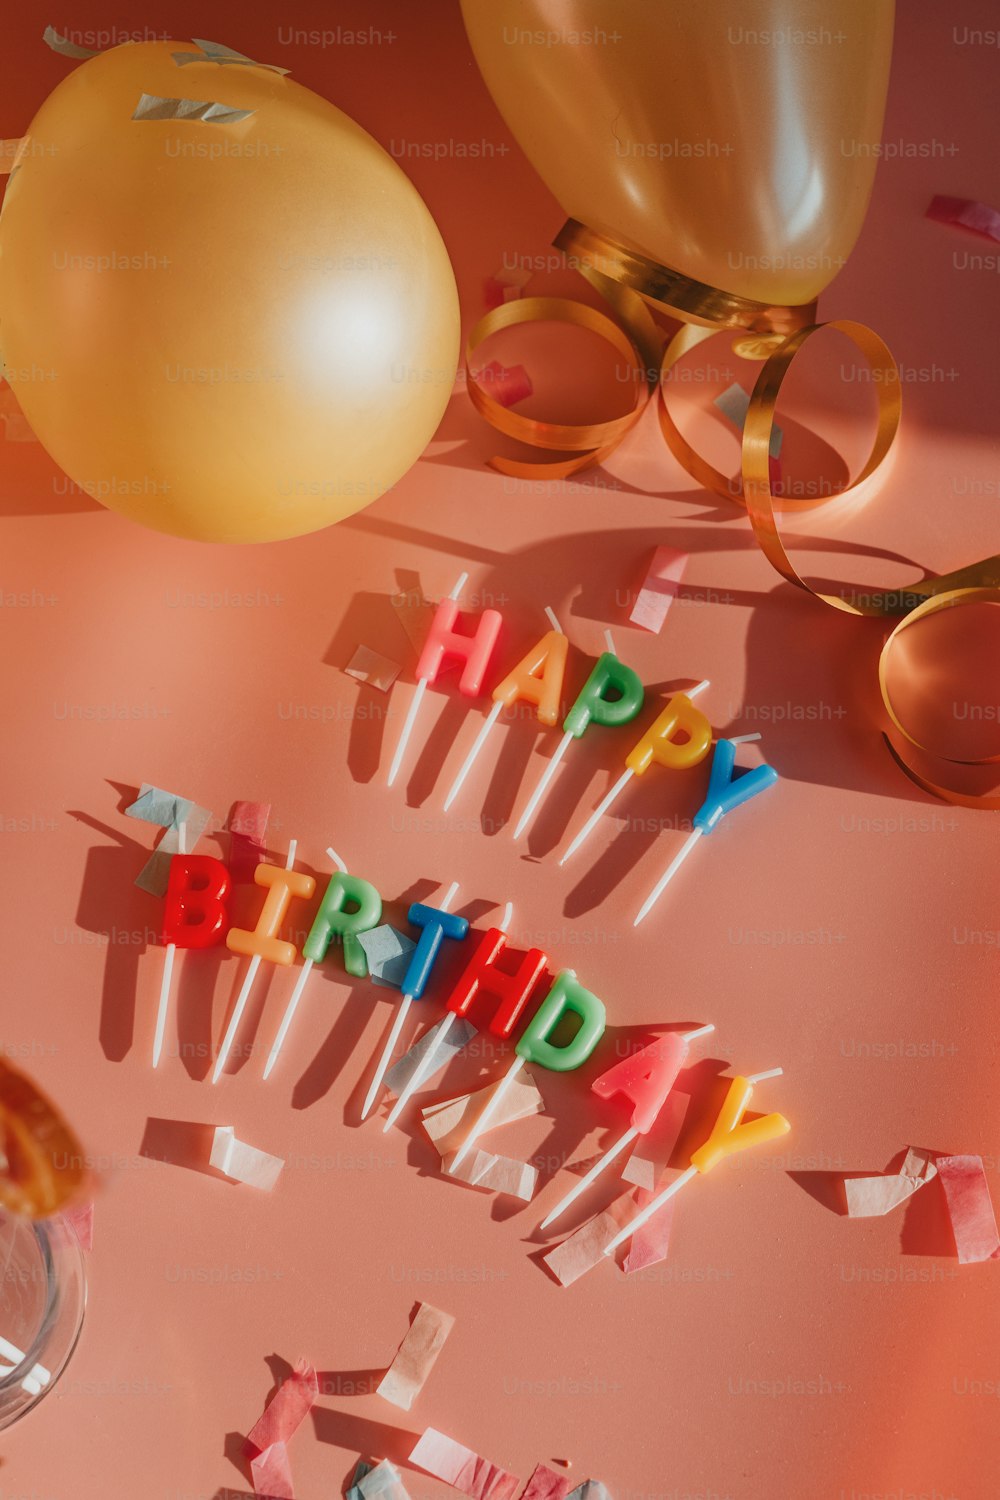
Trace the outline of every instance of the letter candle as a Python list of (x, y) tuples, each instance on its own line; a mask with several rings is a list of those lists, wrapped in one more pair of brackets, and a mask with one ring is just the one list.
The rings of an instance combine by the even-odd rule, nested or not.
[(468, 573), (462, 572), (449, 596), (439, 602), (417, 666), (417, 684), (390, 767), (387, 784), (392, 786), (398, 774), (427, 686), (436, 681), (441, 671), (462, 663), (458, 690), (472, 699), (479, 696), (483, 679), (502, 624), (502, 619), (498, 611), (491, 609), (483, 611), (474, 635), (469, 636), (455, 630), (459, 615), (457, 600), (468, 578)]
[(182, 822), (178, 828), (178, 853), (171, 858), (163, 917), (163, 933), (166, 946), (153, 1045), (152, 1064), (155, 1069), (160, 1061), (168, 1013), (175, 953), (177, 948), (206, 948), (221, 941), (226, 928), (226, 903), (231, 887), (230, 874), (221, 861), (211, 856), (186, 855), (186, 825)]
[(668, 1033), (633, 1055), (625, 1058), (594, 1081), (591, 1090), (604, 1100), (621, 1094), (633, 1103), (630, 1127), (573, 1186), (539, 1224), (540, 1231), (555, 1221), (572, 1205), (628, 1145), (651, 1130), (688, 1056), (690, 1041), (715, 1031), (714, 1023), (710, 1023), (686, 1033)]
[[(698, 763), (709, 753), (712, 737), (711, 725), (705, 715), (695, 708), (691, 700), (711, 684), (706, 678), (686, 693), (679, 692), (672, 695), (658, 717), (629, 753), (625, 761), (626, 769), (576, 835), (558, 862), (560, 867), (578, 850), (634, 775), (643, 775), (653, 762), (670, 769), (685, 769)], [(675, 737), (681, 731), (688, 737), (680, 742)]]
[(463, 940), (468, 932), (468, 921), (451, 913), (449, 908), (458, 890), (458, 882), (452, 882), (437, 908), (415, 903), (409, 907), (408, 920), (420, 930), (420, 936), (403, 979), (402, 998), (362, 1108), (361, 1119), (367, 1118), (377, 1098), (411, 1003), (423, 996), (444, 938)]
[(558, 718), (569, 643), (551, 607), (545, 606), (545, 612), (553, 627), (493, 690), (493, 705), (447, 794), (443, 810), (448, 811), (465, 781), (503, 709), (512, 707), (516, 702), (523, 701), (535, 704), (539, 723), (553, 728)]
[[(606, 1013), (603, 1002), (579, 983), (574, 970), (564, 968), (557, 976), (547, 995), (529, 1021), (515, 1047), (515, 1058), (451, 1161), (448, 1171), (453, 1173), (477, 1139), (487, 1129), (504, 1096), (526, 1061), (560, 1072), (573, 1071), (590, 1057), (605, 1031)], [(549, 1039), (569, 1012), (579, 1017), (579, 1025), (571, 1040), (563, 1046), (555, 1046)]]
[(511, 1036), (548, 961), (546, 954), (538, 949), (528, 949), (515, 971), (509, 972), (499, 968), (497, 960), (506, 947), (513, 908), (509, 901), (505, 908), (502, 927), (490, 929), (483, 934), (469, 963), (454, 988), (446, 1004), (447, 1013), (433, 1046), (427, 1051), (400, 1094), (383, 1128), (384, 1133), (393, 1125), (420, 1084), (430, 1071), (433, 1058), (446, 1038), (455, 1017), (465, 1017), (480, 993), (494, 997), (498, 1005), (489, 1023), (491, 1033), (506, 1040)]
[(744, 1123), (743, 1118), (753, 1092), (754, 1085), (766, 1079), (781, 1076), (783, 1069), (778, 1068), (752, 1075), (733, 1077), (708, 1140), (692, 1154), (690, 1166), (636, 1215), (604, 1248), (603, 1255), (609, 1256), (660, 1210), (685, 1184), (700, 1173), (707, 1173), (724, 1158), (786, 1134), (791, 1128), (788, 1120), (780, 1114), (772, 1113)]
[(315, 890), (315, 879), (293, 870), (298, 841), (291, 839), (284, 868), (262, 863), (257, 865), (254, 873), (255, 883), (268, 889), (256, 928), (252, 931), (231, 927), (225, 939), (231, 951), (249, 956), (250, 960), (212, 1075), (212, 1084), (217, 1083), (224, 1069), (262, 959), (284, 966), (291, 966), (297, 955), (294, 945), (277, 937), (292, 898), (309, 899)]
[[(571, 741), (582, 736), (591, 723), (607, 726), (616, 726), (631, 722), (642, 709), (644, 698), (643, 686), (637, 674), (618, 658), (610, 631), (604, 631), (608, 649), (598, 658), (580, 694), (564, 720), (562, 738), (546, 767), (515, 828), (513, 836), (515, 840), (519, 838), (532, 819)], [(607, 695), (609, 690), (618, 695), (610, 699)]]
[(737, 744), (760, 737), (755, 734), (719, 740), (716, 744), (705, 801), (693, 817), (693, 829), (643, 904), (634, 920), (633, 926), (637, 927), (653, 907), (686, 858), (702, 836), (711, 833), (726, 813), (749, 800), (778, 780), (778, 773), (766, 763), (745, 772), (737, 779), (733, 779)]
[(371, 882), (349, 874), (345, 863), (333, 848), (325, 851), (337, 870), (328, 883), (318, 911), (303, 948), (303, 963), (264, 1068), (263, 1079), (267, 1079), (277, 1060), (314, 963), (323, 960), (335, 935), (343, 939), (345, 970), (354, 977), (364, 977), (368, 974), (367, 958), (357, 935), (376, 926), (381, 921), (382, 907), (380, 895)]

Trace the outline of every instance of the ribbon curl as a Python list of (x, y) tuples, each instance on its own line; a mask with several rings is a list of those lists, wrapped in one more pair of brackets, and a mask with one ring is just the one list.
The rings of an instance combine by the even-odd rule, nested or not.
[[(799, 574), (780, 537), (776, 512), (815, 509), (866, 485), (880, 472), (892, 449), (901, 418), (901, 382), (897, 365), (885, 342), (867, 325), (844, 319), (815, 323), (815, 304), (793, 307), (771, 306), (713, 288), (653, 262), (611, 237), (569, 220), (553, 242), (614, 310), (619, 322), (584, 303), (565, 298), (529, 297), (488, 311), (471, 332), (466, 351), (466, 372), (478, 347), (496, 332), (526, 322), (559, 321), (594, 331), (631, 363), (636, 395), (631, 411), (608, 421), (578, 425), (553, 423), (505, 409), (469, 378), (468, 387), (473, 404), (495, 429), (532, 447), (574, 454), (572, 458), (541, 462), (492, 457), (490, 465), (504, 474), (524, 478), (562, 478), (607, 459), (637, 422), (655, 390), (661, 434), (679, 464), (706, 489), (744, 507), (758, 546), (780, 576), (826, 605), (852, 615), (902, 618), (886, 638), (879, 660), (879, 683), (883, 704), (894, 733), (882, 732), (898, 767), (925, 792), (955, 805), (1000, 810), (1000, 795), (974, 795), (925, 776), (910, 760), (913, 750), (956, 768), (1000, 764), (1000, 752), (968, 759), (930, 748), (904, 723), (890, 690), (890, 664), (902, 631), (943, 609), (1000, 603), (1000, 556), (994, 555), (940, 576), (930, 573), (906, 587), (844, 587), (837, 593), (822, 592)], [(777, 400), (787, 372), (806, 341), (828, 328), (849, 338), (870, 365), (878, 403), (877, 427), (871, 450), (859, 472), (838, 495), (803, 498), (775, 496), (771, 487), (769, 452)], [(739, 487), (719, 472), (684, 439), (674, 421), (667, 401), (671, 372), (681, 359), (704, 340), (734, 330), (742, 332), (733, 352), (764, 361), (751, 395), (743, 433)], [(651, 316), (648, 305), (682, 322), (668, 341)]]

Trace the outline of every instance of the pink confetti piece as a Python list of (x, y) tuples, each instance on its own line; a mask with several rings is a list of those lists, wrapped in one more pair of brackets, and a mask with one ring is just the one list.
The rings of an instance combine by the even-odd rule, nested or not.
[(684, 575), (688, 554), (666, 546), (659, 546), (655, 550), (643, 584), (638, 594), (629, 617), (630, 622), (653, 633), (659, 633)]
[(289, 1461), (285, 1444), (279, 1441), (270, 1446), (251, 1460), (251, 1472), (255, 1495), (261, 1500), (294, 1500), (294, 1491)]
[(447, 1482), (474, 1500), (514, 1500), (520, 1485), (520, 1480), (436, 1429), (426, 1428), (410, 1455), (410, 1461), (433, 1476)]
[(272, 804), (243, 801), (234, 803), (230, 821), (229, 869), (235, 881), (253, 882), (256, 866), (266, 858), (265, 838)]
[(926, 211), (926, 217), (934, 221), (965, 228), (991, 239), (1000, 242), (1000, 212), (990, 206), (979, 201), (939, 195), (933, 198)]
[(995, 1257), (1000, 1249), (1000, 1239), (982, 1158), (974, 1155), (937, 1156), (936, 1165), (945, 1196), (960, 1263), (976, 1263)]
[[(625, 1274), (633, 1274), (667, 1260), (674, 1213), (677, 1200), (675, 1196), (668, 1200), (667, 1204), (632, 1236), (622, 1267)], [(651, 1201), (654, 1193), (641, 1191), (636, 1194), (636, 1207), (641, 1209)], [(658, 1191), (668, 1185), (665, 1180), (658, 1185)]]
[(420, 1392), (441, 1352), (454, 1324), (454, 1317), (426, 1303), (420, 1303), (415, 1317), (388, 1370), (377, 1388), (377, 1394), (403, 1410), (410, 1410), (414, 1399)]
[(308, 1414), (318, 1397), (318, 1381), (315, 1368), (306, 1360), (299, 1360), (290, 1376), (283, 1381), (246, 1438), (245, 1452), (262, 1454), (274, 1445), (287, 1442)]
[(557, 1474), (544, 1464), (538, 1464), (519, 1500), (566, 1500), (571, 1482), (565, 1477)]
[(477, 385), (501, 405), (505, 407), (513, 406), (533, 393), (533, 385), (525, 369), (521, 364), (507, 368), (494, 360), (480, 369), (474, 377)]
[(400, 664), (363, 645), (359, 645), (345, 669), (345, 673), (355, 679), (383, 693), (388, 692), (401, 670)]
[(487, 309), (491, 310), (505, 303), (519, 299), (523, 295), (523, 290), (533, 274), (530, 270), (510, 270), (501, 266), (492, 276), (485, 279), (483, 285), (483, 300)]
[(634, 1205), (631, 1193), (623, 1193), (603, 1211), (584, 1223), (580, 1228), (543, 1256), (545, 1262), (562, 1286), (567, 1287), (603, 1261), (605, 1248), (623, 1226)]

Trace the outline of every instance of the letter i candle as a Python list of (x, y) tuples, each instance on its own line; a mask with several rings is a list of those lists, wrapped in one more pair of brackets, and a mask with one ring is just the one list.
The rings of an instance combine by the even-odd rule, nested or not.
[(290, 842), (284, 868), (265, 863), (257, 864), (254, 874), (255, 883), (266, 888), (267, 893), (256, 927), (253, 931), (231, 927), (225, 939), (231, 951), (249, 957), (250, 961), (221, 1046), (212, 1075), (212, 1082), (217, 1083), (225, 1067), (254, 982), (262, 960), (286, 967), (294, 963), (297, 953), (293, 944), (277, 937), (292, 898), (309, 899), (315, 890), (314, 878), (293, 870), (297, 844), (293, 838)]
[(459, 691), (469, 698), (477, 698), (482, 690), (482, 683), (502, 625), (502, 618), (498, 611), (491, 609), (483, 610), (474, 634), (468, 635), (455, 630), (459, 615), (458, 598), (469, 576), (463, 572), (456, 582), (449, 596), (439, 602), (417, 666), (417, 686), (409, 707), (390, 767), (387, 784), (392, 786), (398, 774), (428, 685), (435, 682), (442, 670), (461, 664)]
[(549, 761), (514, 830), (513, 839), (518, 839), (531, 821), (555, 774), (572, 740), (581, 738), (591, 723), (611, 727), (628, 724), (640, 713), (644, 700), (644, 689), (641, 681), (633, 669), (624, 664), (617, 655), (610, 631), (605, 631), (607, 650), (598, 658), (582, 690), (564, 720), (562, 739)]

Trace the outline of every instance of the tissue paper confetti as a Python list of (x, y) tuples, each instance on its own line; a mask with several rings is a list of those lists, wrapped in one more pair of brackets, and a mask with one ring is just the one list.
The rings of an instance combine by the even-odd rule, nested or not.
[[(447, 1017), (437, 1023), (416, 1042), (414, 1046), (387, 1071), (385, 1078), (386, 1089), (397, 1096), (402, 1092), (429, 1049), (435, 1047), (441, 1028), (447, 1024)], [(436, 1052), (433, 1065), (424, 1077), (425, 1084), (444, 1069), (451, 1060), (477, 1033), (476, 1028), (469, 1022), (461, 1018), (449, 1028), (448, 1036)]]
[(494, 1154), (475, 1148), (462, 1161), (454, 1170), (448, 1158), (442, 1164), (446, 1174), (469, 1185), (509, 1195), (530, 1202), (537, 1185), (538, 1169), (531, 1164)]
[(276, 1444), (287, 1442), (308, 1414), (318, 1398), (318, 1380), (315, 1368), (306, 1360), (299, 1360), (290, 1376), (283, 1381), (246, 1438), (245, 1452), (261, 1454)]
[(629, 617), (630, 622), (653, 633), (659, 633), (684, 575), (688, 554), (666, 546), (658, 546), (655, 550), (643, 584), (637, 596)]
[(514, 1500), (520, 1486), (519, 1479), (491, 1463), (444, 1434), (432, 1428), (427, 1428), (410, 1454), (411, 1461), (431, 1475), (447, 1482), (474, 1500)]
[(410, 1500), (409, 1494), (403, 1484), (398, 1471), (389, 1460), (383, 1460), (368, 1471), (353, 1487), (362, 1500)]
[(604, 1249), (624, 1225), (634, 1206), (630, 1192), (619, 1196), (603, 1211), (586, 1222), (570, 1236), (544, 1255), (543, 1259), (562, 1286), (569, 1286), (604, 1259)]
[(1000, 1238), (982, 1159), (974, 1155), (937, 1156), (936, 1166), (945, 1197), (960, 1263), (974, 1263), (996, 1257), (1000, 1251)]
[(210, 1154), (210, 1165), (235, 1181), (267, 1191), (271, 1189), (278, 1178), (284, 1166), (284, 1160), (257, 1149), (237, 1139), (233, 1127), (221, 1126), (215, 1129)]
[[(635, 1232), (627, 1244), (627, 1251), (621, 1266), (625, 1275), (634, 1274), (667, 1259), (674, 1212), (677, 1201), (676, 1196), (667, 1201), (663, 1208)], [(639, 1190), (635, 1196), (636, 1209), (643, 1209), (651, 1200), (655, 1194)], [(658, 1184), (657, 1193), (669, 1184), (666, 1178)]]
[(377, 1388), (377, 1394), (403, 1410), (410, 1410), (413, 1402), (425, 1383), (454, 1325), (454, 1317), (426, 1303), (420, 1303), (417, 1313), (388, 1370)]
[(622, 1180), (646, 1191), (652, 1191), (664, 1173), (675, 1150), (690, 1102), (690, 1095), (674, 1088), (668, 1096), (649, 1135), (641, 1137), (622, 1169)]
[(523, 365), (516, 365), (508, 368), (493, 360), (477, 372), (474, 378), (477, 385), (503, 407), (509, 407), (533, 394), (533, 385)]
[(566, 1500), (613, 1500), (612, 1496), (602, 1482), (593, 1479), (589, 1479), (570, 1493)]
[(294, 1491), (287, 1451), (284, 1442), (277, 1442), (251, 1460), (251, 1472), (255, 1495), (264, 1500), (294, 1500)]
[(569, 1489), (569, 1481), (543, 1464), (539, 1464), (529, 1479), (528, 1483), (519, 1500), (567, 1500)]
[(996, 241), (1000, 241), (1000, 212), (988, 205), (978, 201), (946, 196), (935, 196), (926, 210), (926, 217), (936, 221), (969, 229)]
[(370, 686), (383, 693), (387, 692), (399, 675), (401, 668), (400, 664), (363, 645), (359, 645), (345, 669), (346, 674)]
[(848, 1216), (853, 1217), (883, 1216), (901, 1204), (935, 1175), (936, 1168), (930, 1154), (911, 1147), (898, 1173), (883, 1174), (845, 1179), (844, 1186)]
[(401, 988), (415, 945), (411, 939), (387, 923), (356, 935), (364, 951), (368, 962), (369, 976), (374, 984), (383, 987)]
[[(484, 1088), (451, 1100), (433, 1103), (421, 1111), (423, 1127), (443, 1158), (455, 1152), (473, 1123), (480, 1117), (500, 1085), (501, 1080)], [(494, 1117), (490, 1121), (490, 1130), (542, 1112), (544, 1108), (542, 1097), (530, 1073), (524, 1068), (509, 1086)]]

